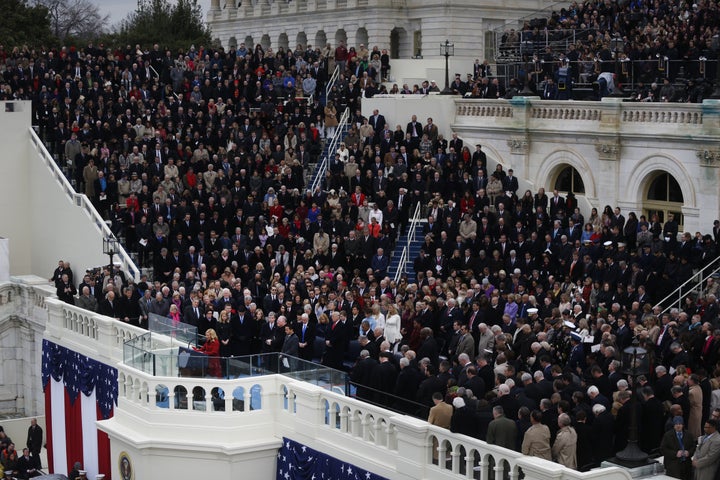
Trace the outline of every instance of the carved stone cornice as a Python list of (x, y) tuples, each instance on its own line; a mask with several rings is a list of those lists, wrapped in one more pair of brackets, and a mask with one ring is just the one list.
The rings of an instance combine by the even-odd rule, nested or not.
[(700, 160), (700, 166), (719, 168), (720, 166), (720, 151), (714, 150), (716, 151), (705, 149), (701, 150), (697, 150), (696, 153), (697, 158)]
[(599, 159), (603, 160), (618, 161), (620, 158), (620, 152), (621, 148), (617, 140), (610, 140), (606, 141), (596, 141), (595, 148), (598, 153)]
[(512, 154), (526, 154), (529, 150), (529, 141), (528, 137), (512, 137), (507, 139), (507, 144)]

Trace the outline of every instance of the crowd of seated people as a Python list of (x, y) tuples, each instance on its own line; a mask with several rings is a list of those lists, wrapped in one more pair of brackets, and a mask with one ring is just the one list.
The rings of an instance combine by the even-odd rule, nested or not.
[[(713, 40), (720, 18), (715, 2), (687, 2), (676, 0), (657, 1), (606, 2), (598, 1), (574, 2), (547, 17), (526, 21), (521, 29), (507, 29), (501, 39), (500, 52), (511, 60), (524, 63), (522, 79), (527, 78), (532, 88), (539, 92), (549, 78), (558, 83), (558, 69), (569, 66), (569, 78), (575, 83), (591, 83), (601, 78), (611, 83), (615, 68), (613, 38), (622, 39), (622, 45), (618, 54), (623, 63), (619, 82), (625, 84), (634, 83), (628, 91), (636, 101), (667, 102), (681, 101), (696, 102), (709, 97), (716, 70), (717, 48), (713, 46)], [(661, 93), (665, 78), (673, 88), (668, 87)]]
[[(450, 426), (495, 443), (499, 438), (487, 414), (516, 420), (521, 429), (538, 416), (556, 438), (586, 440), (581, 425), (602, 429), (604, 449), (577, 449), (592, 456), (573, 460), (579, 468), (613, 454), (626, 445), (630, 391), (641, 391), (650, 416), (659, 402), (669, 402), (668, 415), (681, 418), (693, 436), (709, 416), (720, 340), (716, 283), (709, 279), (701, 296), (689, 299), (684, 309), (663, 313), (657, 302), (716, 256), (720, 224), (714, 226), (713, 235), (681, 234), (676, 219), (647, 218), (608, 207), (584, 219), (573, 195), (527, 191), (518, 197), (518, 178), (498, 164), (491, 173), (480, 144), (471, 149), (456, 135), (444, 140), (432, 118), (391, 127), (379, 110), (364, 118), (346, 97), (337, 103), (352, 109), (351, 127), (330, 163), (323, 185), (311, 193), (303, 190), (303, 163), (292, 149), (311, 150), (335, 103), (328, 102), (314, 126), (297, 105), (290, 114), (277, 108), (255, 111), (256, 100), (206, 99), (202, 93), (145, 100), (144, 92), (117, 101), (121, 109), (114, 109), (115, 84), (109, 80), (110, 100), (98, 95), (95, 113), (79, 97), (73, 98), (72, 87), (54, 99), (40, 97), (38, 113), (47, 102), (53, 105), (43, 131), (56, 155), (77, 170), (87, 156), (97, 161), (92, 197), (130, 244), (138, 246), (141, 264), (153, 264), (153, 279), (144, 277), (137, 283), (110, 268), (86, 273), (76, 291), (72, 273), (64, 262), (52, 276), (60, 298), (116, 319), (146, 327), (150, 313), (217, 332), (220, 356), (279, 351), (342, 369), (351, 348), (358, 348), (359, 358), (352, 377), (360, 397), (418, 415), (434, 405), (437, 392), (462, 411)], [(396, 283), (388, 277), (388, 254), (410, 211), (419, 202), (426, 216), (423, 251), (413, 262), (414, 275)], [(619, 363), (621, 353), (635, 339), (653, 353), (653, 366), (639, 385), (625, 386)], [(643, 449), (658, 449), (664, 432), (641, 427)], [(76, 114), (82, 126), (63, 134), (65, 122), (49, 120), (60, 109), (72, 125)], [(572, 453), (557, 447), (553, 457), (571, 466)]]

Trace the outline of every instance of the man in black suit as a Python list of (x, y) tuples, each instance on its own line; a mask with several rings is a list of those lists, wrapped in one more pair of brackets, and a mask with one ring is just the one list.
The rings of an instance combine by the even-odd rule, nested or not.
[(422, 136), (422, 124), (417, 121), (416, 115), (413, 115), (410, 122), (407, 125), (406, 130), (406, 134), (408, 134), (413, 138), (417, 138), (419, 142), (419, 140)]
[(348, 334), (347, 329), (340, 319), (340, 312), (334, 311), (331, 315), (331, 319), (332, 323), (326, 333), (325, 345), (326, 343), (325, 353), (322, 360), (322, 364), (328, 367), (341, 370), (343, 365), (343, 360), (348, 344)]
[(30, 455), (30, 452), (28, 448), (24, 448), (21, 456), (17, 457), (16, 471), (18, 474), (17, 478), (26, 479), (38, 476), (37, 470), (40, 468), (40, 457), (36, 455)]
[(509, 169), (507, 175), (503, 181), (503, 185), (504, 191), (510, 191), (515, 194), (519, 188), (518, 179), (514, 175), (513, 169)]
[(183, 312), (183, 322), (197, 327), (204, 316), (204, 311), (200, 303), (200, 299), (196, 297), (192, 299), (192, 300), (190, 305), (186, 306)]
[(98, 313), (113, 318), (119, 318), (119, 311), (117, 303), (115, 299), (115, 292), (111, 290), (107, 292), (105, 299), (99, 304)]
[(565, 211), (565, 199), (560, 196), (558, 190), (553, 190), (553, 196), (550, 200), (550, 204), (549, 211), (551, 217), (554, 217), (558, 211)]
[(380, 114), (378, 109), (374, 109), (372, 115), (368, 119), (369, 123), (373, 128), (377, 139), (381, 137), (378, 137), (385, 128), (386, 122), (384, 116)]
[(391, 392), (394, 390), (398, 374), (397, 368), (392, 361), (393, 355), (391, 352), (380, 352), (379, 357), (379, 365), (375, 368), (373, 376), (373, 387), (376, 391), (376, 397), (375, 401), (379, 404), (386, 406), (391, 406), (393, 399), (383, 392)]
[(378, 364), (378, 361), (371, 357), (369, 351), (365, 349), (360, 352), (360, 357), (350, 373), (350, 379), (356, 387), (356, 397), (365, 400), (372, 400), (374, 393), (369, 388), (373, 381), (373, 375)]
[(57, 284), (56, 293), (58, 299), (72, 305), (76, 304), (74, 298), (77, 293), (75, 286), (71, 282), (67, 273), (62, 273), (60, 282)]
[(314, 355), (315, 327), (316, 326), (309, 323), (309, 316), (307, 313), (303, 313), (300, 318), (300, 321), (295, 328), (295, 332), (299, 339), (299, 357), (308, 361), (312, 361)]
[(33, 458), (36, 460), (36, 468), (40, 468), (40, 454), (43, 443), (43, 430), (37, 423), (37, 419), (31, 419), (31, 424), (28, 430), (26, 445)]
[(450, 149), (454, 149), (454, 150), (458, 155), (462, 151), (463, 145), (463, 140), (458, 137), (457, 133), (452, 132), (452, 137), (448, 144), (448, 148)]
[(233, 316), (231, 330), (231, 353), (235, 356), (239, 356), (250, 355), (257, 328), (257, 323), (242, 305), (238, 310), (236, 315)]

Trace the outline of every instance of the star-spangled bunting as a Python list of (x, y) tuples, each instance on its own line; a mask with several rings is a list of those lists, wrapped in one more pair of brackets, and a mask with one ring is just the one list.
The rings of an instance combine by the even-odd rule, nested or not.
[(118, 392), (117, 379), (117, 369), (109, 366), (49, 341), (43, 339), (42, 372), (43, 389), (47, 387), (50, 377), (58, 381), (62, 380), (72, 405), (81, 393), (89, 397), (95, 389), (97, 403), (104, 419), (109, 417), (113, 408), (117, 403)]
[(296, 442), (287, 438), (283, 438), (283, 445), (278, 452), (277, 473), (276, 480), (320, 480), (324, 479), (345, 480), (387, 480), (387, 479), (340, 460)]

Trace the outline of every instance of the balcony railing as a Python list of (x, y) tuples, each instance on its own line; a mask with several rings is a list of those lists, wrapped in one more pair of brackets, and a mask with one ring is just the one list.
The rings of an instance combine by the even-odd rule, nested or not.
[(555, 130), (560, 129), (564, 132), (601, 133), (615, 133), (639, 135), (677, 137), (690, 135), (714, 137), (716, 120), (720, 115), (720, 109), (708, 100), (702, 104), (676, 103), (617, 102), (614, 98), (598, 102), (590, 101), (541, 100), (537, 97), (516, 97), (512, 99), (455, 99), (456, 124), (465, 125), (475, 125), (480, 122), (492, 129), (522, 128), (531, 131)]
[[(114, 415), (120, 419), (127, 416), (150, 425), (159, 438), (176, 433), (183, 424), (196, 425), (200, 417), (203, 428), (209, 428), (218, 433), (216, 441), (225, 449), (240, 448), (245, 445), (274, 447), (285, 436), (339, 458), (353, 458), (353, 462), (382, 474), (401, 479), (420, 478), (446, 479), (477, 478), (502, 478), (536, 480), (580, 480), (585, 479), (630, 480), (629, 472), (619, 468), (607, 468), (581, 473), (548, 461), (530, 457), (428, 424), (423, 420), (396, 413), (345, 395), (323, 384), (314, 384), (286, 373), (243, 376), (231, 379), (161, 376), (123, 363), (123, 344), (130, 340), (129, 344), (155, 348), (171, 348), (172, 339), (143, 340), (146, 331), (103, 316), (87, 312), (52, 298), (51, 290), (17, 282), (0, 284), (0, 313), (26, 316), (35, 321), (47, 321), (45, 338), (118, 368), (118, 406)], [(44, 309), (32, 298), (45, 296)], [(142, 437), (137, 442), (151, 442), (152, 438)], [(257, 359), (249, 364), (258, 365)]]
[[(254, 441), (266, 443), (286, 436), (333, 456), (347, 457), (349, 451), (356, 464), (373, 465), (392, 478), (421, 478), (446, 479), (479, 478), (508, 478), (575, 480), (588, 479), (627, 480), (631, 478), (627, 471), (612, 467), (581, 473), (552, 462), (531, 457), (438, 427), (408, 416), (394, 413), (381, 408), (309, 383), (293, 380), (284, 375), (271, 375), (225, 380), (196, 378), (156, 377), (122, 364), (119, 368), (119, 408), (116, 415), (129, 414), (151, 420), (160, 429), (173, 427), (183, 420), (178, 414), (184, 411), (202, 415), (204, 428), (242, 427), (244, 433), (252, 432)], [(234, 441), (241, 441), (236, 435)]]

